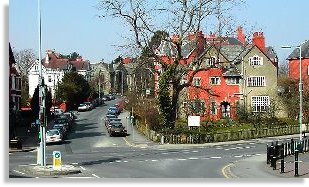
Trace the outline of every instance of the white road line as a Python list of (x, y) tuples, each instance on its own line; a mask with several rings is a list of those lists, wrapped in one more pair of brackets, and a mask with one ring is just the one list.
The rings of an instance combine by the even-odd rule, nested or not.
[(256, 156), (260, 156), (262, 154), (255, 154)]
[(196, 150), (191, 152), (195, 153), (200, 152)]
[(243, 157), (243, 155), (237, 155), (233, 157), (239, 158)]
[(127, 162), (129, 161), (122, 161), (126, 163)]
[(183, 152), (183, 154), (189, 154), (191, 152)]
[(73, 165), (78, 165), (78, 163), (70, 163)]
[(252, 142), (248, 144), (253, 145), (257, 143), (252, 143)]
[(153, 162), (159, 161), (157, 160), (150, 160)]
[(162, 153), (160, 154), (165, 154), (166, 155), (170, 153)]
[(182, 158), (176, 160), (183, 161), (188, 160), (186, 159), (180, 159)]
[(91, 175), (95, 177), (97, 178), (101, 178), (100, 177), (94, 174)]
[(229, 148), (232, 150), (238, 149), (234, 147), (235, 148)]
[(191, 157), (187, 159), (191, 160), (197, 160), (199, 158)]
[(209, 157), (213, 159), (219, 159), (223, 157), (221, 157)]
[(223, 149), (226, 150), (231, 150), (229, 149)]
[(248, 146), (244, 148), (248, 149), (250, 148), (252, 148)]
[(15, 170), (12, 170), (15, 172), (20, 174), (25, 175), (25, 173)]
[(86, 169), (82, 166), (80, 166), (81, 169), (85, 171)]
[(116, 160), (117, 163), (123, 162), (120, 160)]
[(236, 144), (239, 145), (244, 145), (242, 144)]

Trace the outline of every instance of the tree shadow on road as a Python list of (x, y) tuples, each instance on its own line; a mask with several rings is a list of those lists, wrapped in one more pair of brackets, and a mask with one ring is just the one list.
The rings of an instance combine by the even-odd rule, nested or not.
[(86, 166), (99, 164), (106, 163), (114, 162), (122, 159), (120, 158), (107, 158), (109, 159), (104, 159), (92, 161), (82, 162), (78, 164), (81, 166)]

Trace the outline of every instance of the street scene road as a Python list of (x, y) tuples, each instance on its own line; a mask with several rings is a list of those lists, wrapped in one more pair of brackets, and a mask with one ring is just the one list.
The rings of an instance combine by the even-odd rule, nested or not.
[[(81, 173), (72, 175), (54, 176), (52, 177), (69, 178), (169, 178), (223, 178), (230, 177), (231, 170), (227, 170), (227, 166), (244, 159), (257, 157), (266, 161), (265, 154), (266, 144), (280, 138), (276, 138), (257, 139), (245, 141), (212, 143), (206, 144), (188, 144), (176, 145), (155, 143), (148, 140), (134, 129), (127, 121), (129, 112), (123, 111), (119, 116), (127, 129), (128, 135), (124, 137), (110, 137), (104, 124), (104, 118), (108, 107), (114, 105), (117, 100), (113, 100), (91, 111), (78, 113), (76, 121), (72, 129), (65, 142), (58, 144), (51, 144), (47, 146), (46, 154), (48, 166), (52, 164), (52, 151), (61, 151), (63, 164), (67, 164), (72, 165), (80, 169)], [(9, 158), (10, 163), (9, 168), (10, 177), (43, 177), (45, 176), (32, 175), (19, 171), (19, 166), (36, 164), (37, 150), (28, 152), (18, 152), (10, 153)], [(274, 176), (267, 174), (269, 178)], [(285, 140), (289, 138), (284, 138), (280, 140)]]

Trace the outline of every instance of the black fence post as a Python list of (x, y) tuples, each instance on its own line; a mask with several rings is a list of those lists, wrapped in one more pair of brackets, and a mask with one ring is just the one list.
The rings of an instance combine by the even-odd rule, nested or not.
[(270, 148), (268, 144), (266, 145), (267, 147), (267, 164), (270, 164)]
[(298, 169), (299, 164), (298, 163), (298, 159), (299, 161), (298, 155), (299, 151), (297, 150), (295, 150), (295, 175), (293, 176), (298, 177), (299, 176)]
[(294, 155), (294, 141), (292, 137), (291, 142), (291, 154)]
[(287, 156), (288, 155), (288, 151), (287, 153), (288, 150), (287, 147), (288, 143), (286, 141), (285, 146), (285, 155), (283, 156)]
[(281, 148), (281, 173), (284, 173), (284, 143), (282, 143)]

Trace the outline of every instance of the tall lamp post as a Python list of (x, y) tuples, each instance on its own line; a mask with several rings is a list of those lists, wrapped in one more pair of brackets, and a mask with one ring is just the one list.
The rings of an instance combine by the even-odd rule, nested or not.
[(302, 107), (303, 99), (303, 91), (302, 74), (302, 46), (306, 41), (304, 42), (298, 46), (282, 46), (282, 48), (288, 49), (293, 48), (297, 48), (299, 51), (299, 124), (300, 130), (299, 134), (300, 144), (301, 144), (303, 139), (302, 134), (302, 125), (303, 111)]

